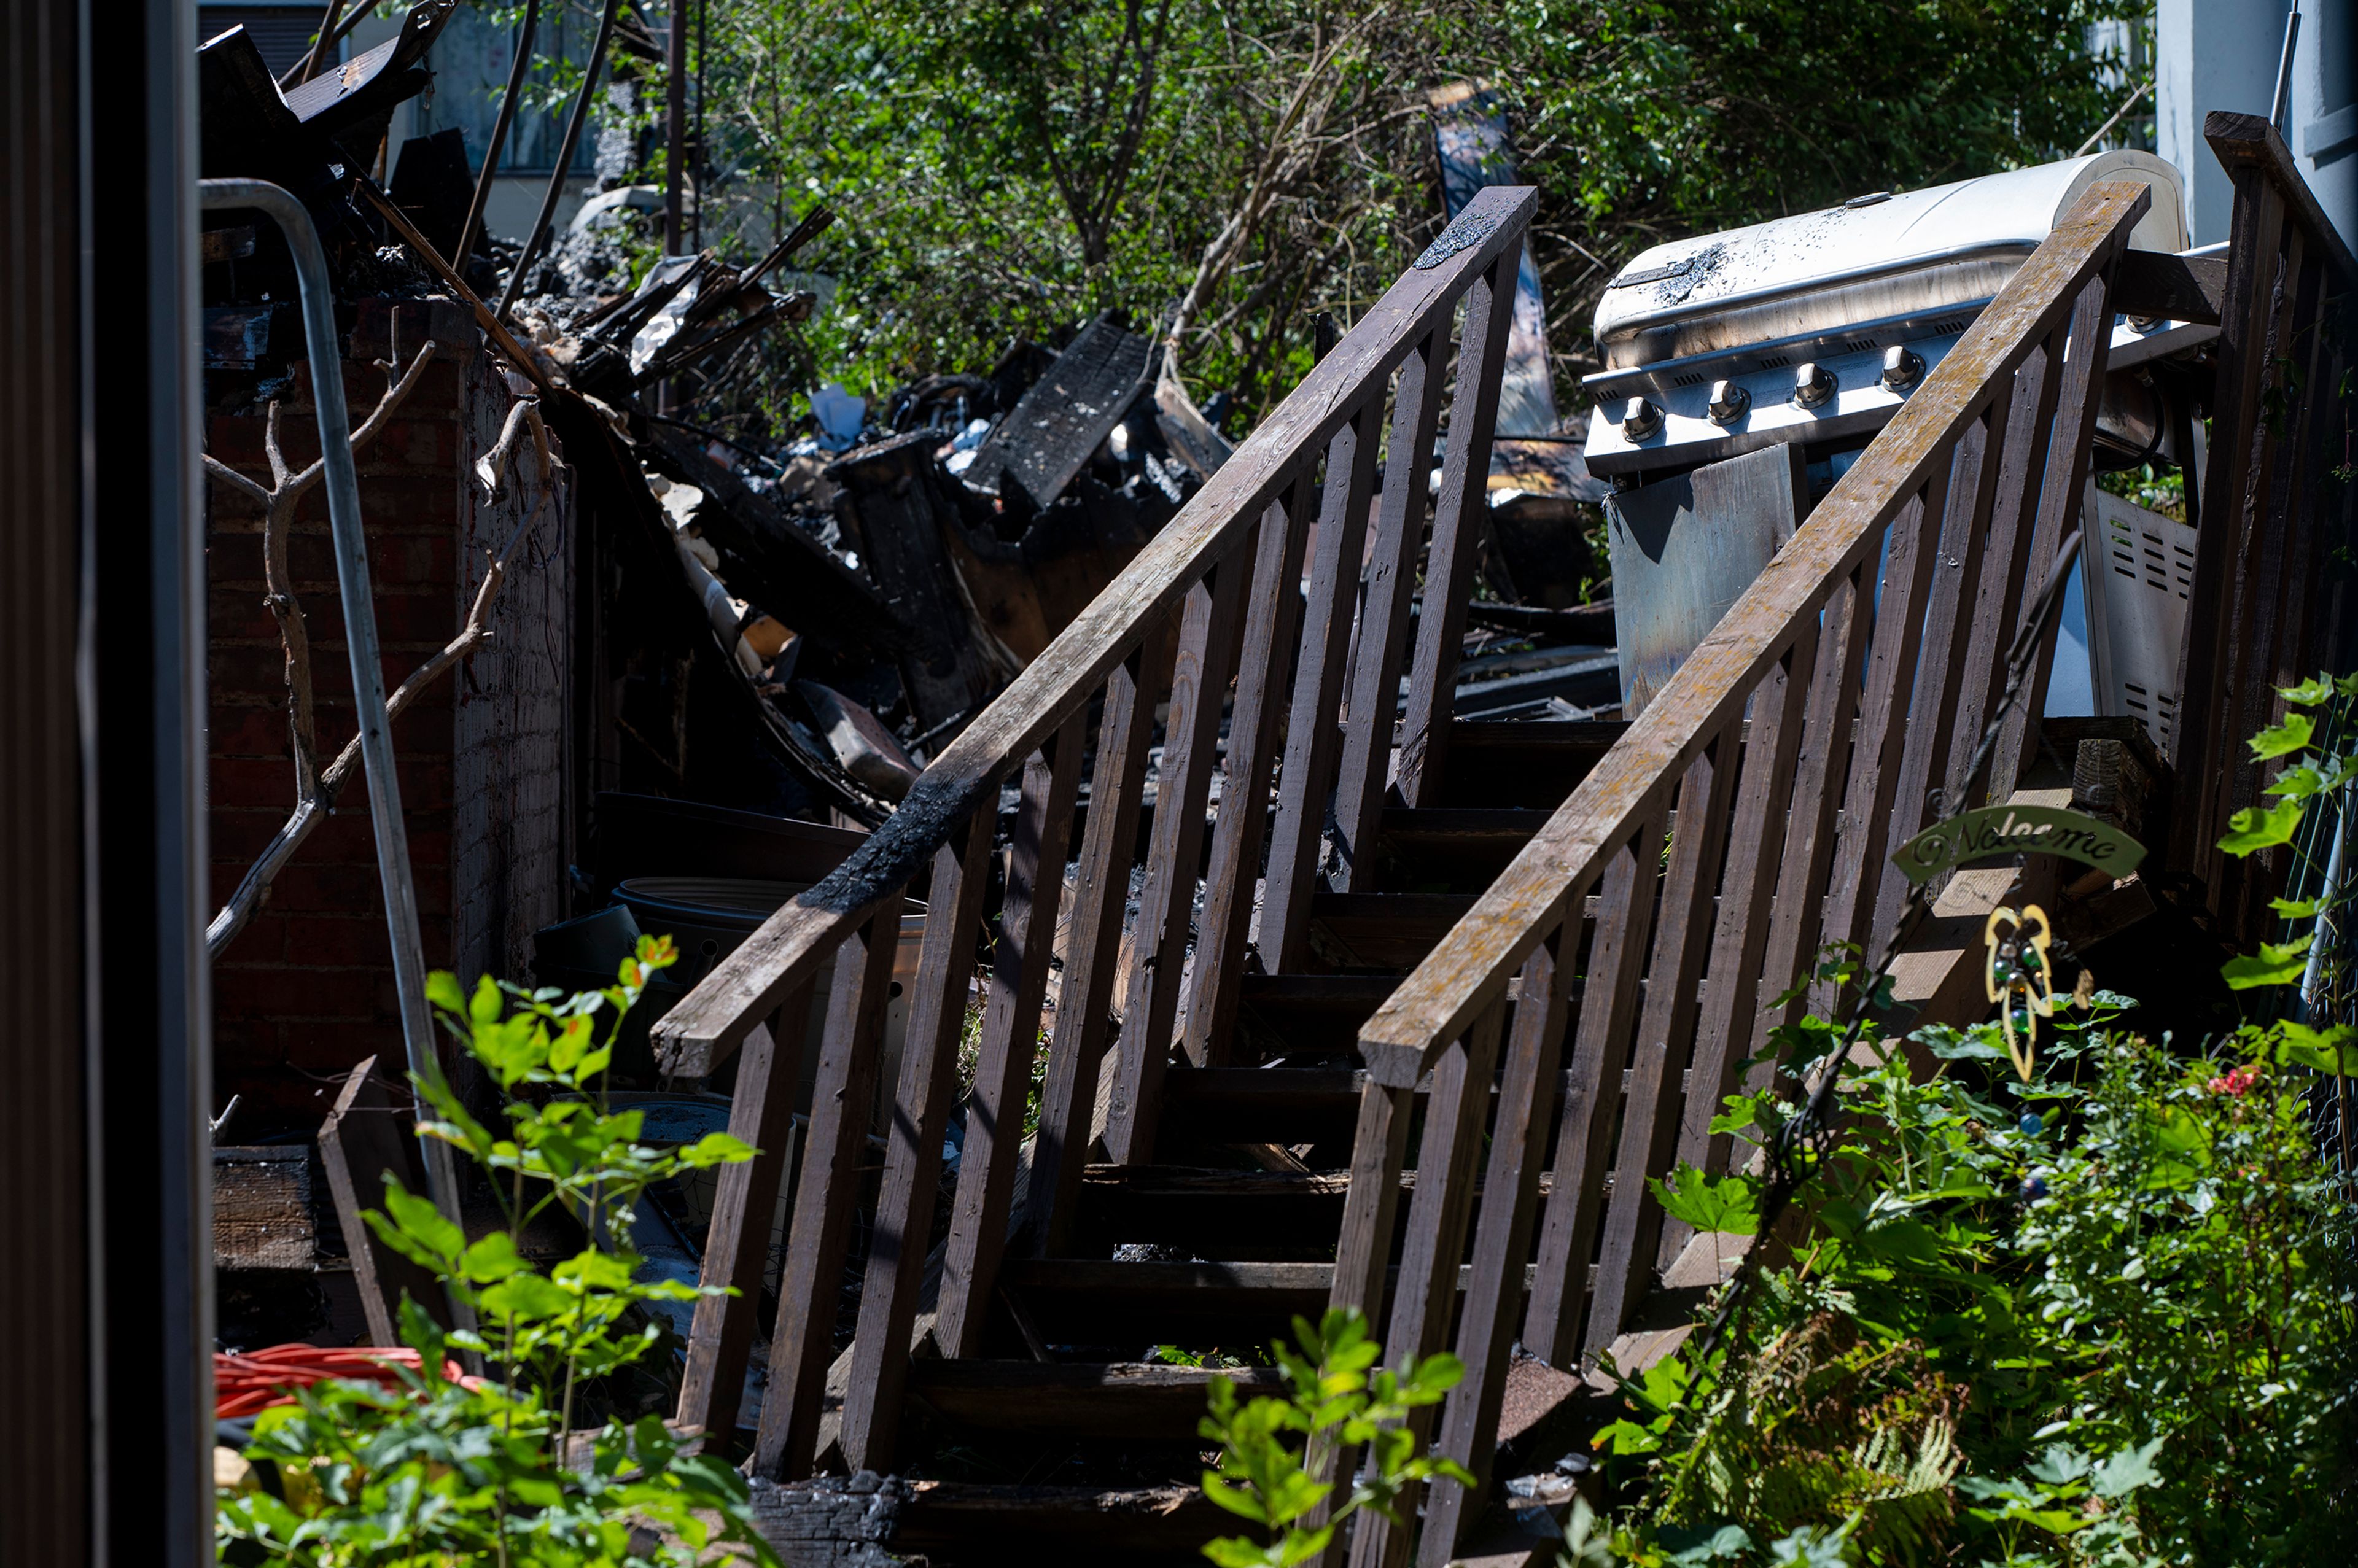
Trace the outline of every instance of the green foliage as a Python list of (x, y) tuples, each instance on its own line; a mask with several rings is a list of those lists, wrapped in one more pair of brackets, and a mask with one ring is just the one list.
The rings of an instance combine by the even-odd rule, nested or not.
[[(1567, 1546), (1569, 1563), (2229, 1563), (2344, 1561), (2358, 1535), (2358, 1283), (2351, 1261), (2358, 1218), (2350, 1179), (2327, 1168), (2311, 1140), (2308, 1108), (2315, 1071), (2358, 1068), (2353, 1030), (2250, 1025), (2200, 1056), (2105, 1027), (2123, 1000), (2099, 992), (2093, 1018), (2061, 1026), (2029, 1084), (2003, 1070), (1996, 1026), (1919, 1034), (1939, 1069), (1919, 1081), (1899, 1053), (1842, 1080), (1846, 1136), (1806, 1193), (1814, 1205), (1790, 1264), (1764, 1271), (1736, 1324), (1707, 1357), (1692, 1347), (1623, 1382), (1627, 1415), (1599, 1437), (1617, 1478), (1647, 1482), (1643, 1502), (1608, 1523), (1589, 1518)], [(1745, 1137), (1771, 1138), (1782, 1101), (1737, 1096), (1725, 1120)]]
[[(2347, 944), (2335, 935), (2341, 910), (2350, 901), (2350, 878), (2338, 887), (2325, 885), (2317, 856), (2299, 841), (2305, 827), (2320, 836), (2339, 829), (2353, 784), (2358, 784), (2358, 755), (2351, 740), (2358, 731), (2358, 676), (2336, 680), (2320, 674), (2277, 691), (2289, 708), (2283, 721), (2248, 739), (2255, 760), (2287, 762), (2263, 789), (2276, 803), (2235, 811), (2218, 847), (2241, 859), (2281, 846), (2295, 847), (2288, 885), (2311, 881), (2324, 889), (2316, 898), (2272, 900), (2272, 907), (2288, 922), (2286, 941), (2261, 944), (2256, 954), (2235, 957), (2223, 966), (2223, 975), (2230, 988), (2240, 989), (2301, 984), (2315, 966), (2318, 984), (2309, 1008), (2324, 1015), (2345, 1015), (2337, 1004), (2347, 1000)], [(2319, 802), (2324, 809), (2310, 813), (2310, 803)]]
[[(1210, 1412), (1200, 1424), (1200, 1434), (1221, 1444), (1218, 1467), (1203, 1473), (1204, 1492), (1213, 1502), (1264, 1528), (1265, 1541), (1228, 1537), (1207, 1543), (1203, 1552), (1222, 1568), (1292, 1568), (1324, 1551), (1342, 1519), (1366, 1508), (1396, 1519), (1395, 1505), (1404, 1487), (1440, 1476), (1473, 1486), (1473, 1477), (1455, 1461), (1415, 1454), (1415, 1435), (1403, 1422), (1411, 1411), (1437, 1404), (1463, 1378), (1463, 1364), (1447, 1353), (1429, 1357), (1405, 1375), (1376, 1367), (1381, 1354), (1361, 1313), (1331, 1307), (1318, 1325), (1294, 1319), (1295, 1346), (1278, 1340), (1271, 1346), (1290, 1395), (1239, 1401), (1233, 1381), (1217, 1378), (1208, 1385)], [(1334, 1484), (1317, 1478), (1327, 1464), (1364, 1444), (1368, 1457), (1347, 1496), (1320, 1523), (1306, 1525), (1331, 1496)]]
[[(447, 972), (433, 975), (428, 991), (444, 1022), (506, 1096), (503, 1129), (484, 1124), (439, 1077), (416, 1084), (439, 1118), (419, 1130), (464, 1151), (487, 1174), (507, 1226), (471, 1241), (430, 1202), (387, 1176), (384, 1208), (363, 1217), (381, 1240), (431, 1271), (477, 1325), (446, 1334), (412, 1299), (402, 1301), (403, 1335), (423, 1363), (391, 1390), (368, 1381), (323, 1381), (259, 1416), (248, 1455), (272, 1481), (223, 1494), (215, 1519), (223, 1560), (336, 1568), (384, 1563), (596, 1568), (699, 1563), (714, 1541), (736, 1541), (758, 1563), (778, 1563), (748, 1520), (745, 1483), (727, 1463), (687, 1451), (654, 1414), (610, 1413), (594, 1435), (575, 1433), (574, 1420), (590, 1383), (635, 1364), (663, 1336), (642, 1303), (696, 1298), (696, 1287), (641, 1281), (630, 1233), (635, 1206), (652, 1183), (752, 1157), (752, 1150), (722, 1133), (673, 1151), (639, 1144), (640, 1112), (606, 1110), (600, 1083), (616, 1029), (654, 971), (676, 960), (668, 938), (644, 937), (611, 988), (570, 997), (481, 982), (470, 997)], [(578, 1218), (591, 1244), (546, 1269), (522, 1255), (514, 1237), (553, 1204)], [(448, 1354), (480, 1356), (493, 1376), (453, 1381), (442, 1376)]]

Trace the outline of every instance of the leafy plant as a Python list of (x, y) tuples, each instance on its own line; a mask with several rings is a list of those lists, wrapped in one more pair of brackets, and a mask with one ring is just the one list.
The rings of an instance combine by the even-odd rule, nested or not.
[[(469, 997), (448, 972), (433, 975), (428, 991), (445, 1023), (503, 1092), (504, 1129), (480, 1121), (438, 1076), (416, 1085), (438, 1117), (418, 1130), (463, 1150), (486, 1174), (505, 1226), (471, 1240), (430, 1201), (387, 1175), (384, 1209), (364, 1216), (379, 1238), (432, 1272), (475, 1326), (447, 1332), (413, 1299), (401, 1303), (402, 1335), (422, 1363), (392, 1388), (363, 1381), (323, 1381), (257, 1416), (251, 1446), (254, 1482), (220, 1498), (215, 1526), (223, 1561), (348, 1568), (384, 1563), (596, 1568), (701, 1563), (716, 1540), (733, 1542), (763, 1565), (780, 1561), (750, 1524), (745, 1483), (730, 1465), (669, 1433), (657, 1414), (608, 1413), (594, 1436), (574, 1429), (591, 1386), (645, 1357), (665, 1332), (642, 1303), (695, 1298), (697, 1287), (642, 1280), (631, 1238), (634, 1209), (652, 1183), (752, 1156), (752, 1149), (721, 1132), (671, 1151), (641, 1144), (641, 1112), (607, 1110), (601, 1080), (621, 1021), (654, 972), (676, 960), (668, 937), (644, 937), (611, 988), (569, 997), (481, 981)], [(590, 1245), (547, 1268), (525, 1257), (515, 1238), (552, 1207), (571, 1215)], [(452, 1379), (442, 1371), (450, 1353), (481, 1357), (490, 1376)]]
[[(1693, 1346), (1623, 1381), (1627, 1415), (1599, 1437), (1617, 1483), (1645, 1482), (1643, 1498), (1608, 1521), (1587, 1519), (1566, 1560), (1574, 1564), (1745, 1563), (2236, 1563), (2341, 1560), (2358, 1535), (2353, 1462), (2358, 1201), (2312, 1142), (2307, 1107), (2315, 1072), (2358, 1065), (2351, 1030), (2252, 1024), (2197, 1055), (2112, 1027), (2125, 999), (2097, 992), (2092, 1015), (2059, 1024), (2028, 1083), (2007, 1068), (1997, 1026), (1920, 1031), (1915, 1042), (1938, 1067), (1920, 1079), (1896, 1049), (1841, 1081), (1847, 1130), (1807, 1190), (1814, 1206), (1790, 1264), (1763, 1272), (1736, 1324), (1708, 1354)], [(1681, 1218), (1725, 1225), (1741, 1210), (1742, 1187), (1683, 1173), (1664, 1196)], [(1787, 1101), (1766, 1091), (1730, 1097), (1725, 1129), (1768, 1142)], [(1779, 1042), (1795, 1071), (1821, 1055), (1826, 1026), (1805, 1022)]]
[[(1318, 1325), (1294, 1318), (1295, 1346), (1278, 1340), (1271, 1347), (1290, 1395), (1240, 1401), (1232, 1380), (1215, 1378), (1208, 1386), (1210, 1412), (1200, 1424), (1200, 1433), (1222, 1445), (1218, 1467), (1203, 1473), (1204, 1490), (1211, 1501), (1265, 1528), (1264, 1541), (1234, 1537), (1213, 1541), (1203, 1552), (1222, 1568), (1290, 1568), (1324, 1552), (1344, 1517), (1366, 1508), (1392, 1518), (1395, 1502), (1407, 1486), (1441, 1476), (1472, 1486), (1475, 1478), (1453, 1460), (1415, 1454), (1415, 1436), (1402, 1422), (1410, 1411), (1437, 1403), (1463, 1378), (1463, 1364), (1446, 1353), (1429, 1357), (1405, 1375), (1375, 1368), (1381, 1354), (1360, 1312), (1331, 1307)], [(1338, 1454), (1365, 1444), (1368, 1461), (1345, 1498), (1319, 1523), (1307, 1524), (1332, 1495), (1335, 1484), (1316, 1478)]]

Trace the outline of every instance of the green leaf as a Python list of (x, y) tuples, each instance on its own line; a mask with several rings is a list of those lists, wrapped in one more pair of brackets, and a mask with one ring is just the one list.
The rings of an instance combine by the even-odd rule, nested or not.
[(1746, 1236), (1756, 1234), (1758, 1223), (1757, 1183), (1751, 1178), (1737, 1174), (1714, 1180), (1689, 1164), (1682, 1163), (1668, 1182), (1650, 1177), (1648, 1184), (1666, 1214), (1697, 1231)]
[(2279, 897), (2270, 900), (2270, 907), (2280, 915), (2288, 919), (2310, 918), (2320, 914), (2324, 906), (2322, 899), (2291, 900)]
[(467, 1011), (465, 998), (454, 974), (446, 970), (435, 970), (429, 974), (427, 984), (427, 999), (430, 1004), (451, 1013), (463, 1016)]
[(2238, 957), (2223, 965), (2221, 974), (2232, 989), (2247, 989), (2265, 986), (2298, 983), (2307, 968), (2307, 954), (2314, 940), (2313, 932), (2287, 944), (2262, 944), (2257, 954)]
[(2277, 1062), (2294, 1064), (2335, 1076), (2358, 1077), (2358, 1031), (2348, 1025), (2334, 1025), (2321, 1031), (2295, 1022), (2284, 1021), (2275, 1025), (2278, 1037), (2276, 1053)]
[(516, 1249), (508, 1233), (494, 1231), (466, 1248), (461, 1263), (461, 1271), (470, 1281), (490, 1283), (504, 1279), (529, 1267)]
[(2304, 764), (2289, 768), (2277, 774), (2263, 790), (2264, 794), (2278, 796), (2288, 800), (2305, 800), (2323, 792), (2328, 785), (2327, 776), (2316, 767)]
[(741, 1162), (752, 1160), (755, 1152), (752, 1146), (724, 1131), (716, 1131), (706, 1135), (695, 1143), (679, 1150), (679, 1158), (684, 1164), (691, 1168), (701, 1169), (722, 1164)]
[(2299, 799), (2287, 799), (2266, 810), (2255, 807), (2237, 811), (2230, 819), (2230, 832), (2218, 841), (2218, 848), (2237, 857), (2245, 857), (2263, 849), (2289, 843), (2298, 828), (2305, 808)]
[(2322, 676), (2313, 676), (2295, 686), (2277, 689), (2277, 694), (2289, 703), (2299, 706), (2316, 706), (2330, 700), (2334, 693), (2334, 685)]
[(2156, 1437), (2143, 1446), (2125, 1450), (2112, 1455), (2096, 1466), (2093, 1477), (2093, 1487), (2097, 1495), (2108, 1498), (2117, 1498), (2136, 1488), (2156, 1483), (2161, 1477), (2151, 1461), (2165, 1441), (2164, 1437)]

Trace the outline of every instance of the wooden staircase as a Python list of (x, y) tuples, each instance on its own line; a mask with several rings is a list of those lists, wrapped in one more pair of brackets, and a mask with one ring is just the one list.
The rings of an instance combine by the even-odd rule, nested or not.
[[(899, 811), (839, 872), (785, 908), (654, 1029), (667, 1070), (699, 1078), (738, 1057), (732, 1130), (763, 1152), (724, 1173), (703, 1278), (741, 1292), (699, 1304), (679, 1412), (773, 1480), (864, 1470), (914, 1478), (903, 1549), (948, 1565), (1071, 1550), (1100, 1561), (1196, 1563), (1202, 1540), (1242, 1529), (1192, 1490), (1205, 1461), (1195, 1426), (1211, 1377), (1274, 1389), (1254, 1351), (1332, 1303), (1367, 1311), (1396, 1363), (1454, 1346), (1469, 1376), (1420, 1433), (1487, 1479), (1513, 1347), (1569, 1369), (1640, 1323), (1640, 1304), (1691, 1239), (1665, 1222), (1642, 1181), (1681, 1159), (1725, 1170), (1729, 1142), (1708, 1120), (1785, 1013), (1762, 1011), (1823, 940), (1877, 937), (1901, 907), (1887, 851), (1924, 824), (1932, 784), (1954, 784), (1997, 692), (1992, 667), (2077, 513), (2118, 259), (2147, 200), (2140, 187), (2094, 187), (1635, 724), (1458, 722), (1449, 712), (1528, 190), (1485, 190), (1128, 570), (931, 764)], [(1368, 1568), (1450, 1562), (1483, 1500), (1444, 1484), (1403, 1529), (1364, 1516), (1327, 1556)], [(757, 1417), (744, 1400), (794, 1089), (806, 1052), (817, 1065)], [(899, 918), (913, 896), (928, 916), (881, 1169), (868, 1140)], [(2017, 779), (2036, 734), (2017, 714), (1993, 776)], [(971, 1091), (957, 1082), (970, 985), (980, 1012)], [(815, 985), (829, 987), (819, 1037), (801, 1037)], [(942, 1170), (951, 1117), (965, 1121), (955, 1178)]]

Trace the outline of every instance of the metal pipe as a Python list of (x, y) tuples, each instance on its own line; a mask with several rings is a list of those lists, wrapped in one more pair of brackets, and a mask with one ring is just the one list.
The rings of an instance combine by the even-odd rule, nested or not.
[(2287, 121), (2290, 107), (2291, 83), (2300, 17), (2297, 1), (2288, 15), (2277, 76), (2269, 115), (2270, 123), (2282, 135), (2288, 132)]
[(679, 254), (685, 251), (684, 194), (686, 169), (687, 108), (687, 60), (688, 0), (670, 0), (665, 47), (665, 171), (664, 221), (664, 243), (666, 254)]
[(463, 274), (513, 121), (535, 41), (539, 0), (527, 0), (526, 11), (519, 28), (508, 81), (489, 142), (470, 207), (449, 261), (454, 269)]
[[(330, 526), (371, 816), (384, 893), (408, 1065), (418, 1077), (431, 1083), (441, 1077), (427, 1001), (421, 935), (397, 784), (343, 383), (331, 288), (325, 259), (310, 214), (289, 192), (272, 183), (251, 179), (200, 179), (200, 203), (204, 210), (252, 210), (265, 213), (282, 228), (295, 263), (319, 427)], [(442, 1214), (456, 1224), (460, 1218), (455, 1167), (448, 1143), (423, 1140), (429, 1195)]]
[(596, 90), (599, 75), (615, 24), (621, 0), (607, 0), (585, 70), (583, 82), (562, 141), (537, 219), (523, 248), (493, 314), (503, 323), (511, 311), (525, 276), (548, 232)]

